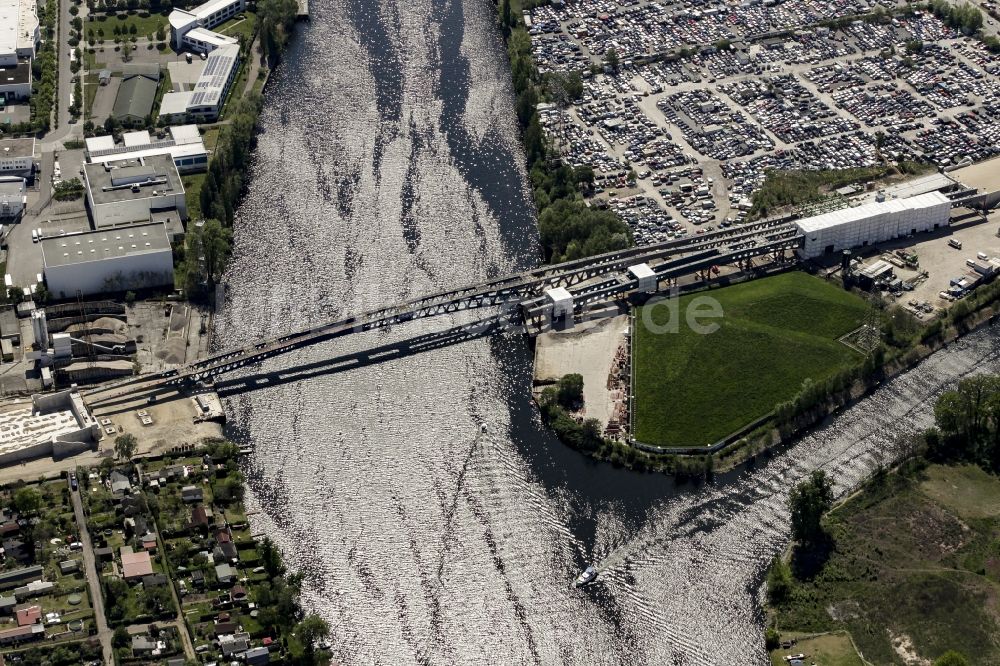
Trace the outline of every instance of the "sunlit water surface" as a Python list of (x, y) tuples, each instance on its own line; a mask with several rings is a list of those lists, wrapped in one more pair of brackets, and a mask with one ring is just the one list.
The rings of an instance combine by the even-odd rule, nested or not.
[[(482, 339), (356, 370), (265, 388), (231, 398), (227, 405), (233, 437), (252, 445), (250, 506), (254, 531), (273, 534), (293, 568), (306, 574), (305, 601), (330, 621), (336, 659), (346, 664), (389, 663), (764, 664), (759, 585), (768, 562), (788, 541), (786, 497), (788, 487), (817, 466), (831, 472), (841, 493), (859, 483), (900, 434), (928, 426), (930, 403), (946, 384), (973, 370), (1000, 371), (996, 341), (980, 333), (936, 355), (765, 463), (695, 486), (676, 487), (665, 476), (633, 474), (587, 460), (544, 433), (529, 402), (531, 353), (520, 338)], [(517, 138), (507, 64), (492, 23), (495, 7), (487, 0), (312, 0), (313, 15), (268, 87), (250, 191), (240, 211), (225, 305), (217, 321), (217, 344), (228, 347), (323, 321), (336, 316), (528, 267), (538, 262), (537, 242)], [(441, 324), (413, 323), (390, 331), (352, 336), (272, 361), (263, 368), (303, 364), (423, 332)], [(599, 582), (585, 591), (573, 590), (570, 580), (590, 561), (603, 568)]]

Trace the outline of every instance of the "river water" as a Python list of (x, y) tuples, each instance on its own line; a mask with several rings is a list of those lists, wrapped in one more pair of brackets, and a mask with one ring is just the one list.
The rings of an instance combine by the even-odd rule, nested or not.
[[(997, 340), (983, 332), (950, 347), (763, 463), (715, 478), (710, 484), (676, 486), (665, 476), (635, 474), (591, 461), (561, 445), (542, 429), (529, 401), (531, 354), (523, 338), (497, 338), (472, 341), (393, 361), (259, 389), (226, 400), (232, 437), (252, 445), (250, 506), (254, 531), (272, 534), (294, 569), (305, 573), (305, 602), (329, 620), (336, 660), (346, 664), (390, 663), (764, 664), (760, 583), (768, 562), (787, 542), (786, 488), (818, 466), (829, 470), (842, 493), (858, 484), (900, 435), (927, 426), (931, 401), (948, 383), (973, 370), (1000, 371)], [(222, 346), (237, 345), (356, 311), (532, 266), (538, 261), (536, 236), (517, 139), (508, 71), (491, 21), (495, 8), (489, 0), (312, 0), (313, 21), (301, 31), (268, 89), (249, 193), (239, 212), (225, 305), (217, 319), (217, 339)], [(353, 336), (267, 362), (264, 369), (305, 364), (427, 331), (442, 325), (416, 322), (390, 331)], [(603, 570), (598, 583), (580, 592), (569, 583), (591, 561)]]

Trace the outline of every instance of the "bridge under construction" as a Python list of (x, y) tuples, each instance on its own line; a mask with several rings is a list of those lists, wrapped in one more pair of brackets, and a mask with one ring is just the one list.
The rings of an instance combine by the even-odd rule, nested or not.
[[(614, 303), (651, 294), (678, 283), (681, 278), (691, 278), (696, 284), (728, 265), (739, 271), (751, 268), (753, 259), (764, 257), (767, 263), (791, 261), (790, 252), (803, 246), (803, 235), (787, 218), (777, 218), (737, 227), (542, 267), (412, 299), (405, 302), (352, 315), (314, 327), (212, 354), (203, 360), (161, 372), (137, 376), (92, 388), (85, 392), (89, 404), (108, 403), (215, 382), (227, 374), (292, 351), (337, 338), (437, 316), (475, 310), (487, 310), (490, 314), (438, 332), (331, 360), (349, 365), (387, 359), (498, 332), (515, 332), (533, 335), (556, 325), (567, 327)], [(286, 372), (262, 374), (257, 380), (221, 382), (234, 390), (280, 379)], [(334, 367), (328, 362), (312, 365)], [(303, 369), (322, 372), (321, 367)]]

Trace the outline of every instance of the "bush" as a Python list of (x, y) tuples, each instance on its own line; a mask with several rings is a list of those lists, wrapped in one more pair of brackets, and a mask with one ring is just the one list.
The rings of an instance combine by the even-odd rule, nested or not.
[(792, 582), (791, 572), (789, 566), (780, 557), (776, 557), (772, 563), (767, 575), (766, 586), (768, 598), (771, 604), (777, 605), (786, 600), (790, 594)]

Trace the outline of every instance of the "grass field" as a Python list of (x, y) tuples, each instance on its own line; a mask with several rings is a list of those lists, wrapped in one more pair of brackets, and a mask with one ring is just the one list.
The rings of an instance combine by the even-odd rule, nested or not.
[[(644, 317), (661, 326), (671, 319), (668, 309), (661, 306), (646, 306), (637, 313), (635, 348), (635, 434), (639, 441), (664, 446), (707, 446), (771, 411), (779, 403), (794, 397), (806, 378), (821, 379), (861, 361), (861, 357), (836, 339), (858, 326), (867, 307), (861, 299), (805, 273), (793, 272), (679, 299), (680, 325), (677, 333), (657, 334), (643, 324)], [(717, 300), (723, 311), (718, 330), (708, 335), (698, 334), (684, 323), (686, 309), (694, 298), (707, 296)]]
[(197, 220), (202, 218), (200, 198), (200, 193), (206, 177), (206, 173), (184, 175), (181, 180), (185, 190), (185, 194), (188, 215), (191, 220)]
[(246, 10), (243, 14), (244, 18), (240, 19), (234, 18), (213, 29), (216, 32), (233, 37), (243, 33), (248, 42), (253, 36), (256, 29), (256, 14)]
[(1000, 664), (1000, 612), (997, 602), (1000, 597), (1000, 480), (972, 466), (945, 467), (932, 465), (913, 479), (891, 475), (880, 483), (870, 483), (859, 494), (829, 515), (828, 526), (835, 545), (820, 569), (806, 579), (793, 582), (790, 600), (774, 609), (779, 632), (848, 630), (866, 659), (875, 664), (901, 663), (891, 643), (891, 635), (909, 641), (916, 656), (931, 662), (950, 649), (960, 650), (975, 664)]
[[(850, 638), (845, 632), (837, 632), (814, 637), (798, 639), (797, 644), (791, 649), (781, 649), (772, 651), (770, 657), (772, 666), (787, 666), (784, 656), (800, 653), (807, 655), (807, 663), (815, 663), (824, 666), (865, 666), (852, 644)], [(798, 638), (793, 632), (782, 638)]]
[(139, 38), (151, 34), (155, 34), (158, 28), (163, 26), (169, 39), (169, 22), (166, 14), (153, 13), (146, 16), (141, 16), (137, 13), (120, 13), (113, 16), (95, 16), (92, 20), (88, 20), (85, 24), (83, 33), (85, 37), (92, 28), (96, 36), (98, 29), (104, 29), (104, 40), (114, 40), (114, 28), (116, 27), (128, 34), (133, 24), (136, 28), (136, 34)]

